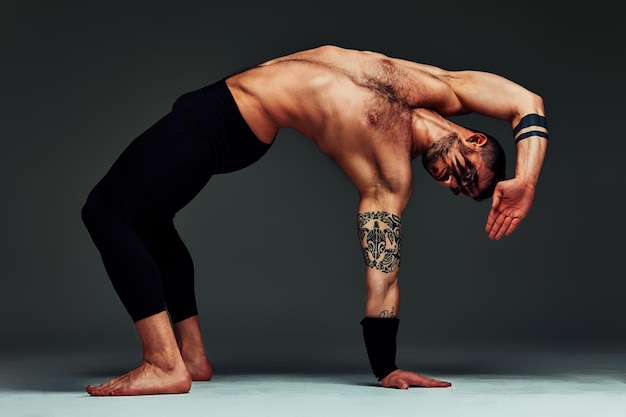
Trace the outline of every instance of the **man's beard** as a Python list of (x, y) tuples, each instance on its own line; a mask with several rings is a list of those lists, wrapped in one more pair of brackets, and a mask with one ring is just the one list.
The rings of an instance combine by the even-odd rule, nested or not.
[(424, 168), (428, 169), (429, 165), (439, 160), (443, 160), (444, 156), (445, 156), (449, 153), (451, 148), (457, 144), (461, 143), (460, 139), (456, 133), (453, 133), (449, 135), (444, 137), (438, 141), (430, 145), (424, 152), (422, 156), (422, 163)]

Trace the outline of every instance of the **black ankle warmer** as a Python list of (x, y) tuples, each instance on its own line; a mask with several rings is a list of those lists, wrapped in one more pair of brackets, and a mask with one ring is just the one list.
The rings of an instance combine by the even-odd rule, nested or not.
[(370, 364), (373, 372), (379, 381), (398, 368), (395, 363), (396, 351), (396, 339), (399, 323), (399, 318), (378, 318), (366, 317), (361, 322), (363, 329), (363, 336)]

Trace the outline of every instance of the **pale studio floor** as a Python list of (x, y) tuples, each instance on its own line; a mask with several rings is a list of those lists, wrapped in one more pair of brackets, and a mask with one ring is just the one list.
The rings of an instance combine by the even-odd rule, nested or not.
[(626, 416), (626, 354), (622, 352), (593, 350), (573, 352), (528, 350), (520, 352), (475, 350), (469, 353), (436, 351), (413, 363), (425, 374), (453, 382), (453, 387), (446, 389), (429, 389), (415, 388), (405, 391), (379, 388), (370, 373), (353, 371), (362, 368), (343, 361), (346, 366), (329, 363), (308, 369), (293, 363), (286, 362), (279, 365), (250, 366), (234, 361), (224, 363), (212, 382), (194, 383), (190, 394), (111, 398), (91, 398), (83, 391), (87, 383), (103, 382), (124, 370), (130, 363), (127, 357), (119, 353), (85, 355), (80, 353), (39, 355), (24, 353), (3, 354), (0, 360), (0, 417), (143, 416), (291, 416), (449, 416), (462, 417), (479, 416), (622, 417)]

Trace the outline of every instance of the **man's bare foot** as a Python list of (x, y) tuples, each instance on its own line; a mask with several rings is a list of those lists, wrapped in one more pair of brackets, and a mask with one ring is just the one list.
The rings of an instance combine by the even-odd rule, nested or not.
[(212, 365), (206, 355), (202, 340), (198, 316), (196, 315), (173, 324), (173, 328), (179, 351), (187, 368), (191, 375), (193, 381), (207, 381), (211, 379), (213, 374)]
[(187, 357), (183, 353), (183, 359), (193, 381), (207, 381), (211, 380), (213, 373), (212, 365), (204, 353), (201, 355), (191, 357)]
[(146, 361), (144, 361), (139, 367), (127, 373), (99, 386), (88, 385), (86, 391), (93, 396), (127, 396), (157, 394), (176, 394), (189, 392), (191, 385), (191, 378), (190, 373), (185, 366), (178, 365), (170, 369), (164, 369)]

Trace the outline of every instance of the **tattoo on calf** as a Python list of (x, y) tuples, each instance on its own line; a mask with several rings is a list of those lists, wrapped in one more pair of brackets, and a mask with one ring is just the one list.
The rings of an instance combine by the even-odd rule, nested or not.
[(364, 259), (366, 266), (388, 273), (393, 272), (398, 268), (400, 261), (401, 235), (401, 224), (399, 216), (382, 211), (370, 212), (359, 213), (357, 222), (359, 237), (362, 247)]

